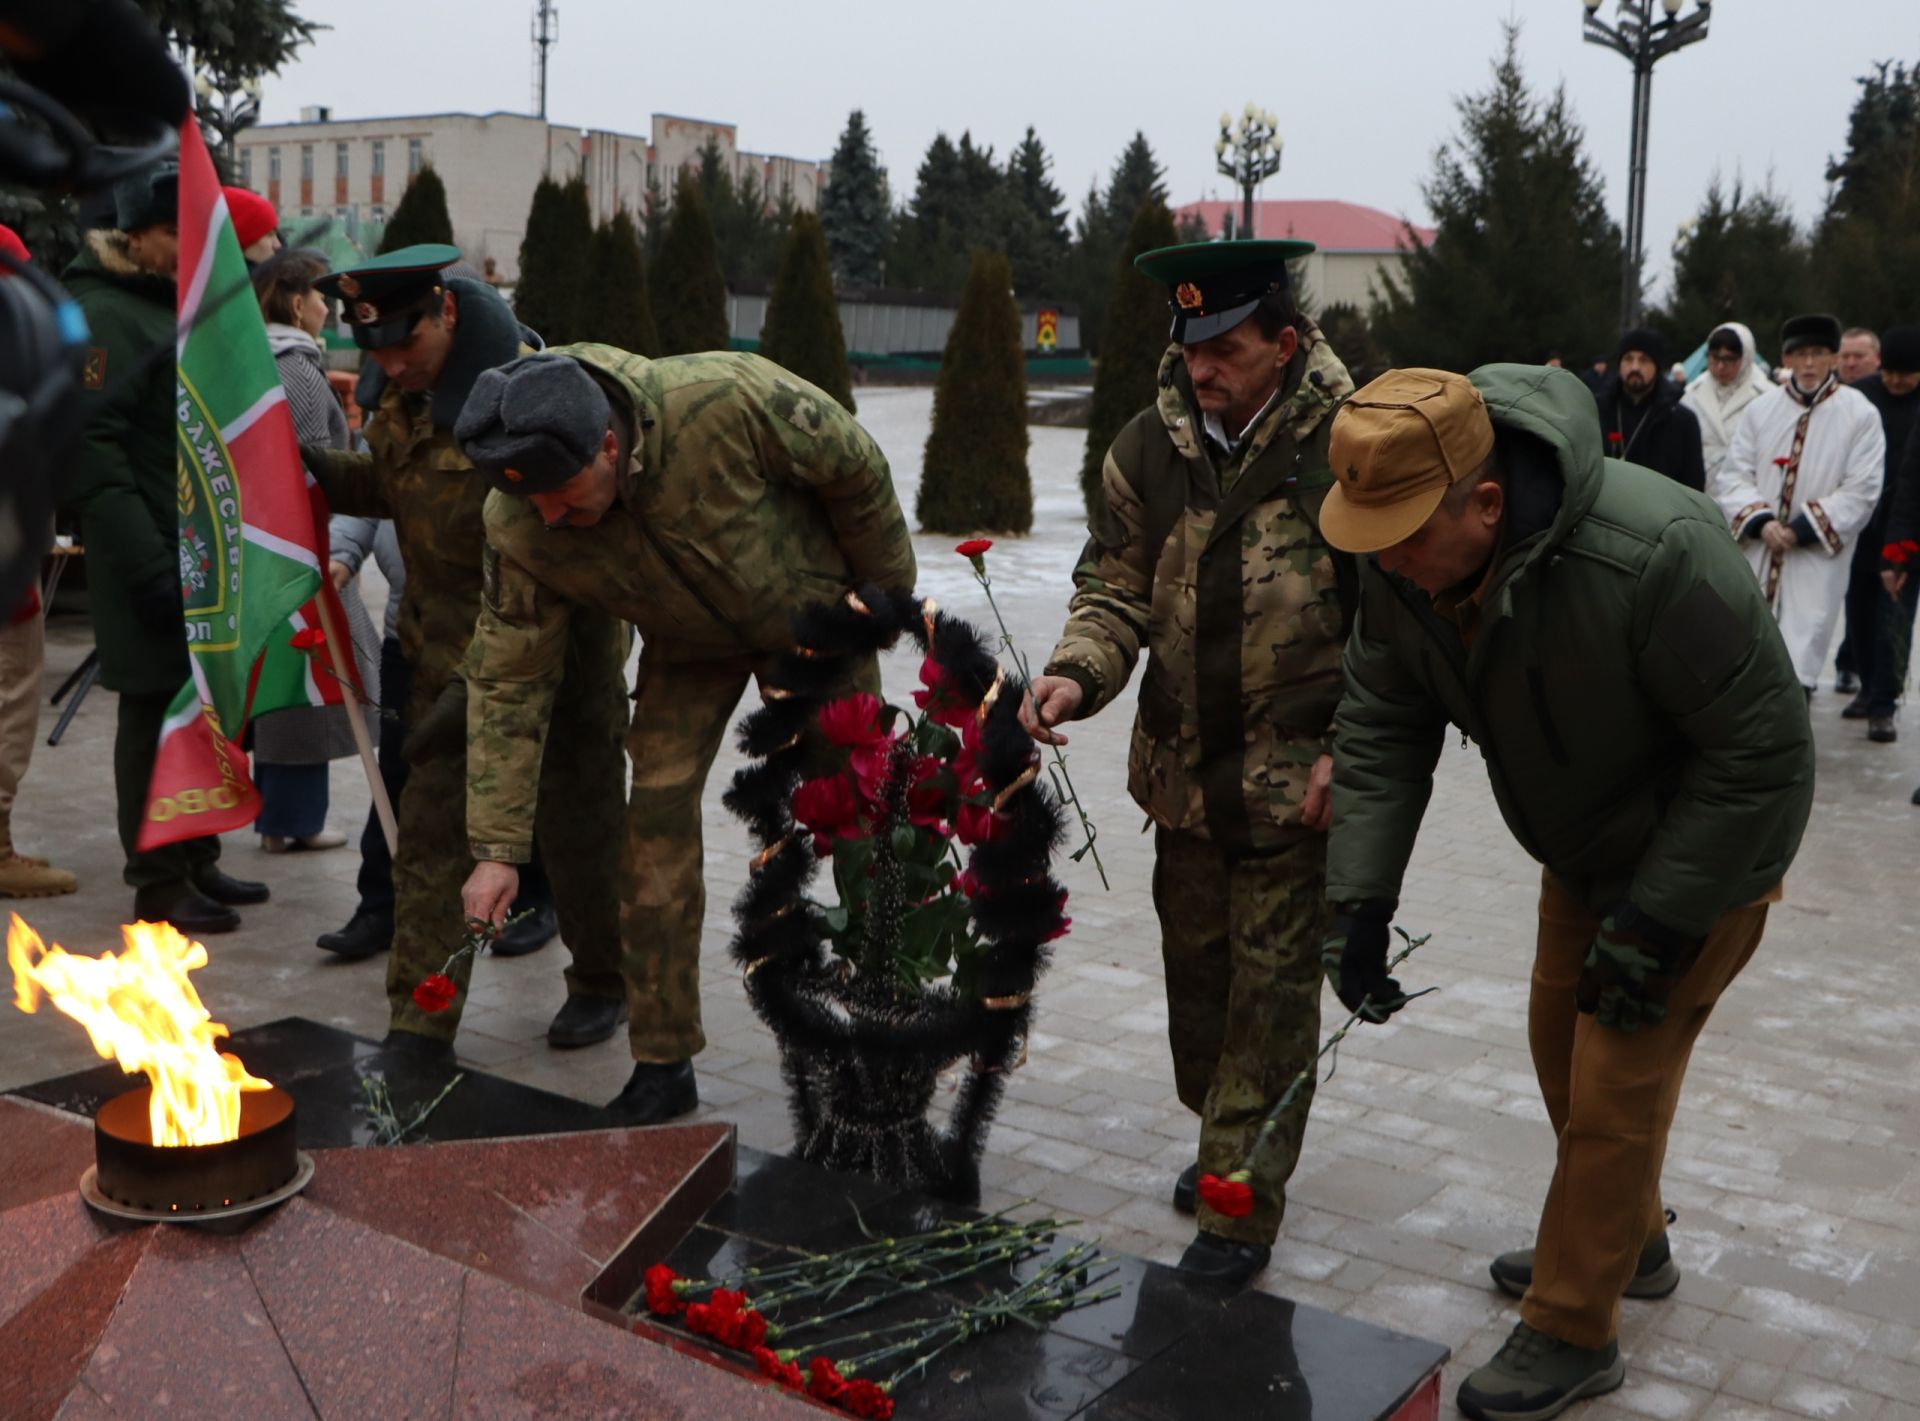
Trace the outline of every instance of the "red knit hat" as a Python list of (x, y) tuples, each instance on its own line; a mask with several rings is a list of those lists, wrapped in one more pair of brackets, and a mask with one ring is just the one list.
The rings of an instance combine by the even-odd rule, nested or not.
[[(17, 262), (24, 263), (30, 261), (30, 254), (23, 241), (14, 230), (0, 223), (0, 251)], [(0, 273), (4, 273), (5, 269), (0, 267)]]
[(223, 188), (238, 243), (243, 250), (279, 227), (278, 213), (268, 200), (246, 189), (229, 186)]

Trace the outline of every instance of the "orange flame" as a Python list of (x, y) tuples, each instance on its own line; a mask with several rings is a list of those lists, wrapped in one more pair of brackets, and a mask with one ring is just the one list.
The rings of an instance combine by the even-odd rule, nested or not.
[(145, 1072), (152, 1084), (150, 1126), (152, 1143), (164, 1146), (212, 1144), (235, 1139), (239, 1132), (241, 1091), (270, 1089), (270, 1083), (251, 1076), (236, 1056), (215, 1050), (215, 1041), (228, 1035), (226, 1027), (211, 1020), (187, 974), (208, 964), (207, 950), (166, 924), (139, 923), (123, 927), (125, 953), (104, 952), (96, 958), (70, 954), (57, 945), (49, 947), (15, 914), (7, 936), (7, 955), (15, 982), (15, 1003), (23, 1012), (36, 1013), (42, 994), (59, 1010), (85, 1026), (100, 1057), (117, 1060), (127, 1073)]

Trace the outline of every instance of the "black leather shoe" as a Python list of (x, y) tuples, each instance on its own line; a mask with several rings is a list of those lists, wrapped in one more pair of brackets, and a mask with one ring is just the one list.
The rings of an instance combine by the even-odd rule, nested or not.
[(396, 1028), (390, 1030), (381, 1042), (381, 1049), (422, 1061), (453, 1062), (455, 1053), (452, 1041), (427, 1036)]
[(1181, 1257), (1178, 1267), (1189, 1274), (1222, 1282), (1237, 1287), (1243, 1287), (1269, 1263), (1272, 1251), (1270, 1247), (1227, 1239), (1201, 1231)]
[(550, 1046), (563, 1049), (579, 1048), (607, 1041), (628, 1018), (628, 1008), (623, 1000), (571, 994), (548, 1027), (547, 1038)]
[(270, 896), (270, 887), (262, 882), (235, 879), (211, 863), (195, 870), (192, 876), (193, 885), (202, 894), (217, 903), (233, 906), (248, 905), (266, 902)]
[(1844, 694), (1851, 694), (1860, 689), (1860, 681), (1852, 671), (1842, 671), (1837, 674), (1834, 688), (1837, 693)]
[(1198, 1165), (1196, 1161), (1181, 1172), (1174, 1187), (1172, 1203), (1177, 1212), (1190, 1216), (1196, 1213), (1196, 1197), (1198, 1173)]
[(1867, 692), (1863, 689), (1843, 708), (1840, 714), (1843, 719), (1854, 720), (1869, 718), (1869, 700)]
[(606, 1108), (621, 1124), (636, 1125), (659, 1124), (692, 1111), (697, 1106), (697, 1092), (694, 1073), (690, 1060), (668, 1064), (637, 1062), (624, 1089)]
[(136, 921), (169, 923), (186, 936), (191, 937), (231, 932), (242, 926), (240, 916), (231, 909), (205, 896), (189, 885), (176, 883), (144, 887), (136, 891), (133, 910)]
[(349, 960), (363, 959), (390, 950), (394, 930), (392, 915), (357, 910), (342, 929), (322, 935), (316, 940), (316, 947)]
[(1898, 737), (1896, 724), (1892, 716), (1872, 716), (1870, 722), (1867, 737), (1870, 741), (1877, 743), (1894, 743)]
[(500, 957), (514, 957), (538, 951), (557, 935), (557, 915), (552, 903), (547, 903), (510, 922), (490, 946), (490, 953)]

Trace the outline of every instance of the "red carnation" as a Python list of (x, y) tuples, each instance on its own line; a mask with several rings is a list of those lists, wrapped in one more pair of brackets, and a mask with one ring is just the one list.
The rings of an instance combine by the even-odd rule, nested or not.
[(839, 1373), (835, 1363), (825, 1356), (816, 1356), (809, 1363), (806, 1387), (808, 1393), (818, 1399), (831, 1402), (838, 1401), (848, 1391), (848, 1383)]
[(932, 754), (914, 757), (908, 771), (908, 819), (914, 825), (936, 831), (947, 810), (948, 793), (941, 779), (942, 762)]
[(1621, 432), (1617, 430), (1608, 431), (1606, 435), (1607, 441), (1610, 445), (1619, 446), (1623, 441), (1623, 436)]
[(733, 1345), (748, 1350), (761, 1347), (765, 1340), (770, 1326), (765, 1317), (757, 1310), (749, 1309), (740, 1314), (738, 1336)]
[(677, 1285), (681, 1281), (678, 1275), (666, 1265), (662, 1263), (649, 1266), (644, 1275), (646, 1306), (651, 1313), (663, 1316), (676, 1316), (686, 1308)]
[(804, 781), (794, 792), (792, 806), (795, 819), (814, 833), (816, 851), (824, 855), (832, 838), (856, 837), (859, 806), (852, 787), (843, 776), (835, 775)]
[(1883, 560), (1895, 566), (1902, 566), (1908, 561), (1908, 554), (1906, 550), (1900, 543), (1891, 542), (1884, 545), (1882, 552)]
[(863, 1378), (856, 1378), (848, 1382), (845, 1395), (841, 1398), (840, 1405), (855, 1417), (887, 1421), (894, 1415), (894, 1404), (890, 1395), (878, 1384)]
[(1773, 459), (1773, 464), (1777, 467), (1783, 468), (1791, 462), (1791, 457), (1784, 455)]
[(685, 1324), (690, 1331), (698, 1335), (711, 1335), (713, 1331), (713, 1313), (709, 1304), (702, 1302), (690, 1305), (685, 1312)]
[(458, 996), (458, 985), (448, 976), (443, 973), (435, 973), (428, 976), (413, 989), (412, 999), (421, 1010), (430, 1014), (446, 1010)]
[(924, 689), (915, 691), (913, 695), (916, 706), (926, 713), (937, 723), (957, 728), (965, 725), (973, 716), (972, 708), (958, 703), (952, 694), (951, 686), (943, 668), (929, 655), (923, 661), (918, 675)]
[(1012, 823), (1005, 815), (994, 812), (989, 806), (962, 802), (957, 806), (954, 816), (955, 832), (964, 844), (971, 845), (995, 842), (1008, 836), (1012, 831)]
[(836, 746), (854, 748), (875, 744), (887, 738), (880, 719), (883, 707), (879, 699), (870, 693), (858, 692), (827, 704), (818, 712), (818, 723), (825, 738)]
[(790, 1353), (784, 1355), (762, 1345), (753, 1347), (750, 1354), (761, 1374), (778, 1383), (799, 1390), (805, 1390), (806, 1379)]
[(289, 640), (289, 645), (294, 649), (302, 651), (312, 651), (325, 645), (326, 640), (324, 631), (318, 628), (306, 627), (295, 632)]
[(1196, 1186), (1201, 1201), (1214, 1211), (1230, 1218), (1241, 1218), (1250, 1215), (1253, 1205), (1253, 1191), (1243, 1170), (1224, 1178), (1211, 1174), (1202, 1174)]
[(878, 807), (883, 799), (893, 751), (899, 741), (897, 736), (853, 749), (849, 756), (849, 768), (852, 773), (860, 796), (868, 804)]
[(993, 545), (992, 540), (977, 538), (963, 541), (954, 548), (956, 553), (971, 560), (976, 560), (982, 557)]

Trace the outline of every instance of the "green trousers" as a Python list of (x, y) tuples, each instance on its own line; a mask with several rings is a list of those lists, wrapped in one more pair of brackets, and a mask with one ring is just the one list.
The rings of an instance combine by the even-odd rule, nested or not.
[[(623, 771), (620, 742), (627, 715), (624, 664), (630, 637), (624, 625), (610, 618), (581, 616), (574, 620), (542, 765), (535, 826), (552, 890), (560, 936), (573, 958), (565, 974), (569, 994), (619, 999), (625, 990), (620, 963), (619, 905), (623, 889), (621, 839)], [(464, 957), (449, 972), (461, 990), (450, 1007), (428, 1014), (411, 1000), (415, 985), (443, 969), (465, 934), (461, 889), (473, 866), (465, 825), (466, 763), (464, 744), (412, 764), (397, 810), (398, 845), (394, 859), (395, 929), (387, 980), (392, 1027), (443, 1040), (454, 1037), (465, 1003), (475, 960)], [(444, 686), (415, 682), (410, 695), (408, 724), (419, 725)]]
[(149, 784), (156, 759), (160, 733), (173, 693), (122, 693), (118, 695), (116, 734), (113, 753), (118, 833), (126, 856), (123, 880), (135, 889), (171, 884), (187, 884), (198, 869), (214, 864), (220, 856), (220, 838), (211, 835), (184, 840), (144, 851), (135, 847), (145, 814)]
[(1277, 1135), (1262, 1149), (1253, 1181), (1254, 1209), (1246, 1218), (1232, 1219), (1199, 1205), (1200, 1229), (1236, 1241), (1271, 1245), (1277, 1236), (1285, 1208), (1285, 1185), (1296, 1163), (1314, 1088), (1310, 1067), (1319, 1046), (1320, 946), (1326, 929), (1324, 837), (1314, 836), (1264, 858), (1230, 859), (1207, 840), (1164, 829), (1157, 830), (1153, 893), (1161, 926), (1172, 1057), (1178, 1098), (1201, 1117), (1198, 1163), (1202, 1173), (1225, 1175), (1244, 1166), (1260, 1124), (1300, 1071), (1309, 1069), (1308, 1082), (1280, 1122)]

